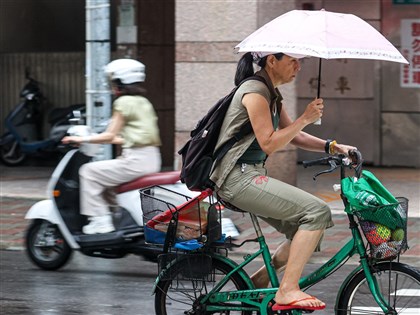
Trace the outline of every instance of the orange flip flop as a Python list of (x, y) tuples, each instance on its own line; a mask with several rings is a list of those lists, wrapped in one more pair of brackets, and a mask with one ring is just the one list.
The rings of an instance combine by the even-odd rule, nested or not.
[(309, 298), (304, 298), (297, 300), (295, 300), (290, 303), (285, 305), (281, 304), (277, 304), (277, 303), (272, 306), (272, 310), (274, 311), (289, 310), (295, 309), (312, 311), (325, 309), (326, 305), (320, 306), (298, 305), (297, 303), (308, 300), (316, 300), (316, 298), (314, 297), (307, 297)]

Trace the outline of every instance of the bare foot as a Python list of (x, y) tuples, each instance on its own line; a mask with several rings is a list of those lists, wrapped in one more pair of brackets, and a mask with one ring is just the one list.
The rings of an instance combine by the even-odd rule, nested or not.
[(302, 291), (298, 290), (287, 292), (279, 292), (280, 290), (276, 293), (275, 300), (275, 302), (280, 305), (286, 305), (293, 304), (294, 306), (305, 307), (321, 307), (325, 306), (325, 303), (314, 297)]

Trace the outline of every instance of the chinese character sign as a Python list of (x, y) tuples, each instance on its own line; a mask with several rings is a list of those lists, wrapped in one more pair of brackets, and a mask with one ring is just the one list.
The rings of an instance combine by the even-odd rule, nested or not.
[(403, 19), (401, 22), (401, 43), (402, 53), (407, 60), (408, 60), (410, 64), (405, 64), (401, 65), (401, 87), (416, 88), (414, 87), (420, 88), (420, 19)]
[[(353, 59), (332, 59), (323, 61), (322, 68), (321, 93), (321, 97), (325, 98), (348, 99), (369, 99), (375, 96), (374, 91), (375, 69), (373, 60)], [(312, 98), (317, 96), (319, 60), (318, 58), (303, 58), (300, 62), (302, 66), (297, 78), (298, 78), (297, 90), (299, 97)]]

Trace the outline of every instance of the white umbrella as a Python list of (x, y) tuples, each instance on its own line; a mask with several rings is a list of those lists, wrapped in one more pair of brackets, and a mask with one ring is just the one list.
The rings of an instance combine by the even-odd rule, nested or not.
[(384, 60), (403, 63), (409, 63), (401, 54), (384, 36), (368, 23), (353, 14), (336, 13), (323, 10), (317, 11), (293, 10), (278, 17), (263, 26), (251, 34), (235, 47), (240, 52), (275, 52), (292, 53), (328, 59), (347, 58)]
[[(292, 10), (276, 18), (255, 31), (236, 46), (237, 52), (281, 52), (330, 59), (342, 59), (349, 58), (383, 60), (409, 64), (401, 54), (384, 36), (368, 23), (355, 15), (323, 11)], [(321, 71), (321, 60), (320, 58), (318, 85), (318, 98), (320, 93)]]

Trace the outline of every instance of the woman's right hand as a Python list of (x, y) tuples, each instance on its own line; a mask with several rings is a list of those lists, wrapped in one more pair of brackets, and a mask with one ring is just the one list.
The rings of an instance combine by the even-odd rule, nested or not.
[(323, 99), (321, 98), (317, 98), (307, 105), (307, 107), (305, 111), (302, 115), (306, 122), (309, 124), (313, 123), (322, 117), (323, 113), (324, 104), (323, 103)]

